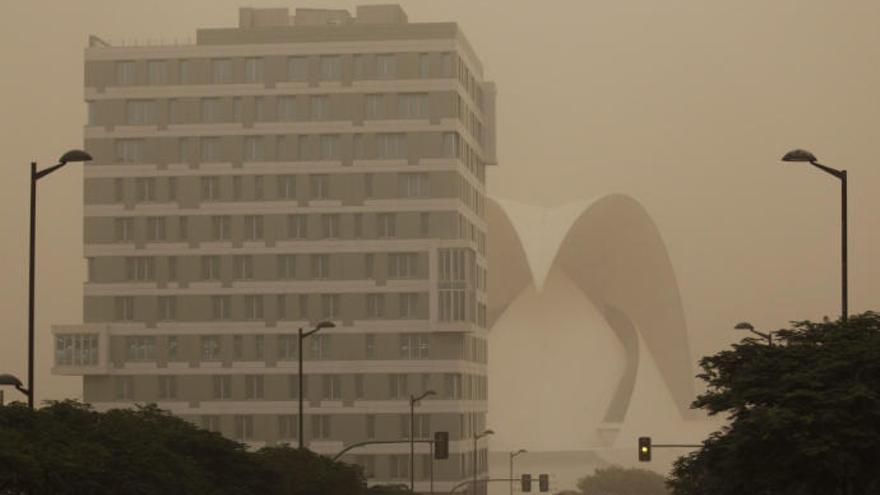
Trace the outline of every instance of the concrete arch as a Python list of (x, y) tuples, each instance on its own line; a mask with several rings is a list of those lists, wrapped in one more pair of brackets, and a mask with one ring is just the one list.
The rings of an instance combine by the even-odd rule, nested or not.
[[(688, 405), (694, 399), (694, 384), (686, 325), (676, 279), (664, 244), (658, 230), (645, 209), (636, 200), (624, 195), (610, 195), (594, 201), (578, 202), (552, 212), (524, 211), (522, 206), (503, 201), (489, 200), (487, 211), (489, 226), (489, 257), (493, 261), (489, 277), (489, 324), (491, 329), (511, 303), (525, 289), (533, 285), (540, 291), (545, 276), (551, 269), (561, 269), (601, 312), (625, 350), (626, 361), (623, 373), (605, 413), (604, 422), (618, 423), (623, 421), (631, 399), (640, 358), (639, 336), (656, 362), (663, 379), (682, 417), (693, 417)], [(531, 245), (541, 245), (539, 255)]]

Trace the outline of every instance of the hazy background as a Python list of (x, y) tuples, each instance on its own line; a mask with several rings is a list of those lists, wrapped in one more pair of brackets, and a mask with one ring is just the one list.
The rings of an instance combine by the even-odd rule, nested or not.
[[(880, 308), (880, 154), (876, 153), (880, 127), (880, 3), (875, 0), (819, 1), (795, 0), (720, 2), (664, 0), (591, 1), (583, 0), (401, 0), (412, 21), (459, 21), (499, 89), (498, 122), (500, 164), (489, 172), (490, 194), (548, 207), (612, 192), (630, 193), (645, 205), (661, 229), (680, 283), (695, 360), (734, 341), (733, 323), (746, 319), (762, 329), (775, 329), (794, 319), (836, 316), (839, 310), (839, 182), (807, 165), (781, 164), (778, 158), (792, 147), (810, 148), (825, 164), (850, 170), (851, 312)], [(91, 33), (115, 43), (193, 37), (196, 28), (236, 26), (239, 6), (288, 6), (354, 8), (356, 1), (130, 0), (5, 1), (0, 19), (0, 104), (4, 178), (0, 183), (2, 242), (0, 246), (2, 337), (0, 341), (0, 370), (26, 378), (26, 284), (28, 163), (33, 159), (50, 166), (65, 149), (81, 146), (85, 112), (82, 83), (83, 50)], [(81, 165), (72, 165), (40, 183), (38, 227), (38, 399), (80, 396), (79, 379), (51, 376), (50, 324), (81, 322), (82, 246)]]

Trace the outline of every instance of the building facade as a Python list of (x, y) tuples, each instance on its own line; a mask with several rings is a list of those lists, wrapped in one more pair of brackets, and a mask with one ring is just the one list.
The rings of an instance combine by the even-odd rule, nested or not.
[[(427, 491), (432, 473), (436, 490), (448, 489), (476, 472), (485, 476), (487, 438), (474, 445), (473, 436), (485, 429), (487, 394), (487, 271), (485, 169), (495, 163), (494, 85), (483, 80), (482, 66), (456, 23), (410, 23), (400, 6), (360, 6), (356, 11), (313, 9), (241, 9), (239, 28), (198, 29), (195, 44), (167, 46), (113, 46), (94, 36), (85, 51), (86, 149), (95, 159), (85, 169), (84, 247), (89, 277), (84, 286), (84, 324), (55, 326), (55, 373), (83, 376), (83, 398), (100, 410), (152, 402), (188, 420), (255, 447), (304, 441), (311, 450), (330, 455), (357, 441), (409, 439), (410, 397), (431, 390), (437, 393), (416, 405), (415, 436), (428, 440), (436, 430), (450, 432), (450, 459), (431, 462), (427, 443), (417, 445), (415, 464), (416, 491)], [(371, 483), (406, 483), (410, 475), (409, 445), (372, 445), (352, 451), (347, 460), (362, 464)], [(298, 353), (305, 358), (305, 431), (298, 432)], [(296, 331), (327, 319), (337, 325), (314, 334), (299, 350)]]

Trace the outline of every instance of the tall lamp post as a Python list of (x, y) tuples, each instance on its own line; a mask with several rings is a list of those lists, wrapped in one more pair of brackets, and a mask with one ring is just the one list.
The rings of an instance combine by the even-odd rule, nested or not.
[(329, 321), (323, 321), (318, 323), (315, 327), (307, 332), (303, 332), (301, 326), (298, 330), (298, 345), (297, 349), (298, 361), (298, 431), (297, 435), (298, 439), (298, 449), (304, 449), (304, 430), (303, 395), (303, 342), (305, 338), (314, 334), (324, 328), (332, 328), (336, 325)]
[(848, 322), (848, 302), (847, 233), (847, 170), (838, 170), (819, 163), (815, 155), (808, 151), (801, 149), (796, 149), (787, 153), (782, 157), (782, 161), (789, 162), (807, 162), (819, 169), (835, 177), (841, 181), (841, 290), (842, 318), (844, 322)]
[(410, 489), (414, 494), (415, 468), (415, 464), (414, 460), (415, 456), (414, 448), (415, 442), (414, 407), (419, 401), (427, 397), (436, 395), (436, 392), (432, 390), (428, 390), (417, 396), (411, 395), (410, 398), (410, 470), (411, 484)]
[(473, 494), (477, 494), (478, 468), (478, 439), (491, 435), (495, 433), (492, 429), (485, 429), (482, 433), (474, 434), (473, 441), (474, 446), (473, 455)]
[(71, 162), (84, 162), (92, 160), (91, 155), (81, 150), (70, 150), (61, 156), (58, 164), (38, 171), (36, 162), (31, 162), (30, 187), (30, 226), (29, 255), (29, 288), (28, 311), (28, 389), (18, 389), (27, 391), (29, 409), (34, 409), (35, 382), (34, 373), (34, 355), (35, 333), (34, 323), (35, 315), (35, 270), (36, 260), (35, 249), (36, 227), (36, 203), (37, 181)]
[(765, 333), (757, 330), (756, 331), (753, 325), (747, 322), (742, 322), (737, 324), (734, 328), (736, 330), (746, 330), (763, 338), (767, 339), (769, 346), (773, 346), (773, 332), (769, 332)]
[(519, 455), (527, 453), (527, 450), (521, 449), (515, 452), (510, 452), (509, 456), (510, 478), (510, 494), (512, 495), (514, 490), (514, 458)]

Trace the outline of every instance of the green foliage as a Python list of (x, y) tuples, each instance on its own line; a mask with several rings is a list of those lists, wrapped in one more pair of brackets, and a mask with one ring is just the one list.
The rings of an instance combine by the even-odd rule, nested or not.
[(34, 412), (19, 404), (0, 408), (0, 494), (104, 495), (117, 494), (303, 495), (322, 494), (356, 495), (366, 493), (365, 481), (359, 468), (336, 462), (310, 452), (284, 447), (266, 448), (250, 453), (240, 444), (194, 426), (153, 406), (99, 413), (80, 403), (66, 401), (51, 404)]
[(599, 468), (591, 475), (579, 480), (577, 486), (582, 495), (667, 495), (664, 477), (652, 471), (635, 468), (626, 468), (618, 466), (612, 466), (605, 468)]
[(726, 414), (731, 422), (708, 438), (701, 449), (677, 461), (668, 484), (676, 495), (735, 495), (744, 494), (803, 495), (836, 494), (847, 495), (880, 493), (880, 334), (880, 315), (870, 312), (850, 318), (849, 322), (798, 322), (776, 334), (778, 344), (771, 347), (760, 341), (746, 339), (729, 350), (702, 359), (700, 376), (707, 384), (707, 391), (694, 402), (694, 407), (705, 409), (711, 414)]

